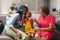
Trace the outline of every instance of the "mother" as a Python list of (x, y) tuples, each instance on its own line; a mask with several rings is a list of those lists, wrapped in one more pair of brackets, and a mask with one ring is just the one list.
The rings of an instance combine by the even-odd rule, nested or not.
[(50, 40), (54, 34), (55, 31), (54, 30), (55, 21), (55, 17), (51, 14), (50, 15), (50, 11), (48, 7), (44, 6), (43, 5), (40, 9), (40, 13), (41, 15), (39, 17), (38, 21), (35, 21), (38, 23), (38, 27), (36, 27), (36, 30), (39, 30), (37, 31), (35, 36), (37, 40)]
[[(19, 25), (19, 21), (23, 20), (22, 19), (22, 14), (25, 15), (28, 10), (28, 8), (26, 6), (22, 5), (19, 10), (18, 13), (17, 13), (13, 15), (12, 16), (10, 20), (8, 25), (10, 26), (7, 28), (6, 29), (6, 34), (12, 37), (17, 40), (20, 40), (22, 37), (22, 40), (28, 40), (28, 36), (22, 31), (20, 29), (21, 26)], [(25, 17), (25, 16), (24, 15), (24, 17)]]

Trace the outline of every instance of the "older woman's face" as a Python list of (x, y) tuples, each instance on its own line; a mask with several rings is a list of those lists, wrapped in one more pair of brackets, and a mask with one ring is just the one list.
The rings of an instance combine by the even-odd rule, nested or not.
[(46, 16), (45, 15), (40, 8), (40, 13), (42, 16)]

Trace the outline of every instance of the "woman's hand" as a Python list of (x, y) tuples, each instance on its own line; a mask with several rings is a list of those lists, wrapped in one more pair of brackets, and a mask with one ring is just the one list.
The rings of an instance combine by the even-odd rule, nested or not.
[(40, 31), (40, 28), (36, 27), (33, 29), (36, 31)]
[(22, 21), (24, 19), (25, 15), (22, 15)]
[(35, 18), (34, 21), (35, 22), (38, 24), (39, 24), (37, 20)]
[(19, 38), (21, 39), (22, 37), (21, 33), (17, 31), (17, 33), (16, 33)]
[(14, 27), (10, 27), (17, 35), (21, 40), (22, 36), (20, 32), (18, 31), (19, 30)]

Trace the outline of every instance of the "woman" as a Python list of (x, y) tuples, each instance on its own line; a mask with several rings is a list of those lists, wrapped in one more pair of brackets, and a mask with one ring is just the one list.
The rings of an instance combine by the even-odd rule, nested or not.
[[(18, 13), (15, 14), (11, 16), (11, 20), (10, 20), (8, 25), (10, 26), (7, 28), (6, 29), (6, 34), (12, 37), (16, 40), (20, 40), (20, 39), (24, 40), (28, 40), (28, 36), (22, 31), (21, 30), (20, 28), (22, 27), (19, 25), (19, 21), (23, 20), (22, 19), (22, 14), (24, 14), (25, 15), (28, 10), (28, 8), (26, 6), (22, 5), (19, 9)], [(24, 17), (25, 19), (25, 16)]]
[(50, 11), (48, 7), (44, 6), (40, 8), (40, 15), (38, 21), (34, 20), (37, 22), (38, 26), (39, 27), (34, 28), (37, 30), (35, 37), (37, 40), (50, 40), (54, 34), (55, 31), (54, 30), (55, 21), (55, 17), (51, 14), (50, 15)]

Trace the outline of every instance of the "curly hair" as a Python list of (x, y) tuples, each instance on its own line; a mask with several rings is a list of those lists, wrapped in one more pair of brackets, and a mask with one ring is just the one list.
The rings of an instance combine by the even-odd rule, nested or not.
[(50, 10), (47, 6), (44, 6), (40, 7), (40, 8), (44, 14), (49, 15), (50, 14)]

